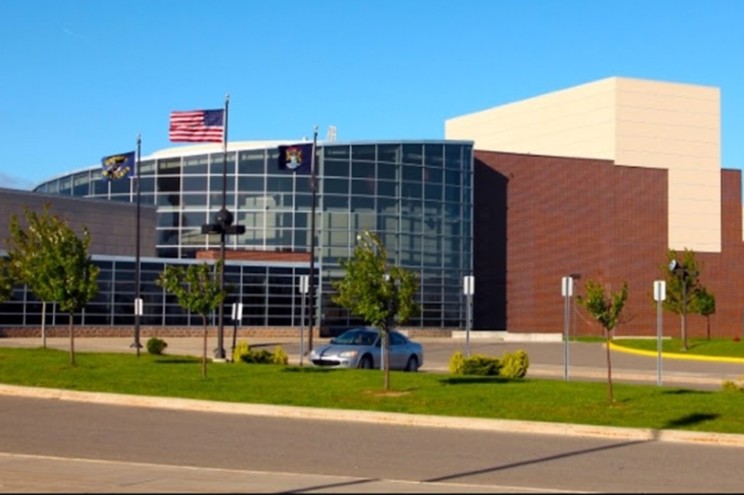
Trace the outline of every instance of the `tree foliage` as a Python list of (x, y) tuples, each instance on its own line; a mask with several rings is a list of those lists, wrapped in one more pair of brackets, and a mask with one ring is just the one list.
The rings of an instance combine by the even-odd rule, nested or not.
[[(702, 267), (696, 260), (694, 251), (685, 248), (680, 261), (676, 250), (668, 250), (666, 264), (660, 267), (666, 280), (666, 298), (662, 305), (663, 308), (676, 314), (680, 315), (681, 331), (681, 338), (683, 350), (687, 350), (686, 316), (690, 313), (702, 314), (701, 311), (715, 310), (715, 301), (710, 301), (714, 296), (706, 291), (705, 287), (700, 283), (700, 275)], [(677, 261), (681, 266), (677, 271), (670, 270), (671, 261)], [(702, 297), (704, 301), (698, 301)]]
[(49, 206), (45, 205), (40, 213), (24, 208), (25, 227), (14, 214), (10, 220), (9, 259), (11, 270), (18, 279), (25, 284), (44, 302), (53, 301), (57, 303), (60, 310), (69, 314), (70, 353), (70, 363), (75, 365), (74, 332), (73, 313), (81, 311), (88, 302), (95, 297), (98, 292), (97, 280), (100, 269), (93, 264), (89, 255), (90, 235), (88, 229), (84, 227), (81, 238), (71, 229), (65, 220), (49, 212)]
[(607, 293), (604, 286), (600, 283), (593, 280), (588, 280), (585, 285), (586, 296), (577, 296), (578, 303), (603, 327), (605, 338), (606, 356), (608, 383), (608, 393), (610, 402), (614, 402), (611, 367), (610, 342), (612, 336), (612, 332), (621, 321), (621, 315), (627, 299), (628, 293), (628, 289), (627, 282), (624, 282), (622, 288), (618, 291), (614, 293)]
[(40, 213), (24, 208), (25, 227), (15, 214), (11, 216), (9, 226), (11, 236), (7, 241), (9, 248), (9, 258), (12, 272), (18, 280), (26, 285), (42, 302), (42, 324), (41, 328), (42, 346), (46, 349), (46, 303), (55, 301), (52, 279), (52, 268), (54, 264), (52, 252), (47, 248), (52, 236), (51, 233), (61, 227), (61, 220), (50, 213), (48, 202)]
[(207, 357), (208, 315), (222, 304), (226, 296), (226, 290), (222, 289), (216, 276), (222, 268), (222, 262), (218, 261), (214, 264), (215, 270), (209, 263), (194, 264), (183, 267), (167, 265), (156, 281), (156, 284), (175, 296), (180, 306), (189, 311), (201, 315), (204, 327), (203, 338), (202, 373), (204, 379), (207, 375)]
[(14, 284), (14, 278), (11, 272), (9, 262), (4, 258), (0, 258), (0, 302), (7, 300), (11, 296)]
[[(331, 282), (336, 292), (332, 299), (335, 303), (349, 310), (353, 315), (361, 317), (367, 324), (378, 328), (382, 332), (383, 346), (386, 351), (389, 346), (389, 332), (397, 324), (403, 324), (419, 311), (415, 298), (418, 287), (418, 280), (415, 273), (390, 263), (385, 246), (374, 232), (364, 231), (360, 237), (351, 259), (340, 260), (341, 267), (345, 270), (344, 278)], [(388, 352), (385, 351), (383, 361), (385, 390), (389, 390), (389, 371)]]

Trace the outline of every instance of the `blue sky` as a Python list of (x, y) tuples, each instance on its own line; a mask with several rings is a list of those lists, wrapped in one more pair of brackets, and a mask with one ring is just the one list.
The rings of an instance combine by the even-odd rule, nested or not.
[(0, 187), (30, 188), (51, 177), (100, 163), (101, 156), (135, 149), (137, 134), (142, 133), (142, 155), (181, 144), (168, 142), (169, 111), (223, 107), (225, 95), (230, 93), (229, 140), (299, 139), (311, 135), (317, 124), (321, 140), (330, 125), (336, 126), (338, 140), (443, 139), (445, 119), (608, 77), (620, 76), (714, 86), (721, 89), (722, 165), (727, 168), (744, 168), (744, 0), (227, 0), (3, 0), (0, 4), (0, 133), (3, 155), (0, 170)]

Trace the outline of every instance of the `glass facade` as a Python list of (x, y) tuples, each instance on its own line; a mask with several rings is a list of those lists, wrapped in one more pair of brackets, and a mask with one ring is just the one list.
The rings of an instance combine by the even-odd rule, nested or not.
[[(406, 326), (433, 328), (463, 327), (465, 319), (462, 286), (463, 276), (472, 274), (473, 142), (439, 140), (337, 143), (318, 144), (316, 155), (316, 266), (318, 294), (316, 315), (324, 326), (342, 327), (360, 323), (331, 302), (331, 280), (343, 275), (339, 262), (352, 254), (358, 234), (365, 230), (375, 231), (383, 241), (391, 261), (417, 273), (420, 281), (419, 301), (422, 311)], [(164, 259), (193, 259), (200, 250), (219, 248), (219, 235), (201, 234), (202, 224), (213, 222), (223, 200), (223, 170), (226, 205), (239, 225), (245, 226), (245, 234), (227, 237), (226, 249), (271, 252), (309, 252), (312, 202), (311, 176), (278, 170), (278, 147), (251, 143), (231, 143), (228, 152), (194, 152), (199, 147), (183, 147), (140, 160), (140, 202), (157, 206), (157, 256)], [(100, 168), (94, 167), (45, 182), (35, 189), (39, 192), (136, 202), (133, 180), (107, 181), (101, 178)], [(268, 272), (237, 277), (244, 304), (265, 305), (265, 318), (256, 316), (255, 325), (292, 325), (292, 315), (284, 312), (295, 290), (251, 294), (250, 286), (282, 287), (281, 283), (271, 284), (277, 274)], [(126, 290), (133, 282), (117, 279), (122, 285), (122, 299), (132, 301)], [(116, 274), (134, 272), (123, 263), (117, 264)], [(175, 324), (186, 317), (174, 315), (163, 324)], [(281, 268), (264, 262), (265, 270)], [(248, 265), (235, 261), (241, 271)]]
[[(228, 309), (233, 302), (244, 302), (242, 326), (300, 326), (302, 322), (302, 297), (295, 288), (299, 277), (308, 274), (307, 263), (295, 264), (268, 265), (246, 262), (237, 263), (227, 262), (225, 270), (225, 284), (232, 289), (225, 303)], [(119, 326), (134, 324), (135, 260), (128, 258), (97, 256), (93, 255), (92, 260), (101, 269), (98, 280), (100, 293), (86, 306), (81, 314), (75, 314), (73, 320), (76, 325)], [(184, 265), (203, 262), (195, 260), (172, 260), (145, 258), (141, 260), (140, 295), (143, 300), (143, 314), (140, 319), (141, 325), (162, 326), (172, 325), (185, 326), (203, 326), (200, 314), (191, 314), (180, 307), (175, 297), (167, 293), (154, 282), (167, 265)], [(41, 326), (42, 303), (31, 291), (20, 285), (15, 288), (10, 299), (0, 304), (0, 312), (5, 326)], [(46, 325), (68, 325), (70, 315), (59, 311), (55, 304), (47, 303)], [(209, 319), (209, 325), (218, 325), (216, 311)]]

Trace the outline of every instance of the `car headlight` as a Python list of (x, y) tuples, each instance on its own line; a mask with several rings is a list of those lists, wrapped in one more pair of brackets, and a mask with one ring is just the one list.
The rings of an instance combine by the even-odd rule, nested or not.
[(348, 351), (344, 351), (340, 353), (339, 354), (340, 357), (344, 358), (348, 358), (350, 359), (356, 357), (358, 353), (358, 351), (354, 350), (350, 350)]

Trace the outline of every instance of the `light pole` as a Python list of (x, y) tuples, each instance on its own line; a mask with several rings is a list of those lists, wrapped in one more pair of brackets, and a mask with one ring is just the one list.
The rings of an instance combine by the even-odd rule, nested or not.
[(576, 272), (570, 274), (572, 281), (572, 286), (573, 284), (572, 291), (571, 301), (573, 308), (573, 313), (572, 317), (573, 321), (573, 334), (574, 338), (577, 337), (577, 324), (578, 316), (577, 305), (574, 298), (577, 280), (581, 279), (581, 274)]
[(689, 277), (689, 273), (688, 268), (674, 259), (669, 263), (669, 271), (679, 278), (681, 286), (681, 326), (682, 346), (682, 350), (687, 351), (686, 317), (687, 309), (687, 288)]

